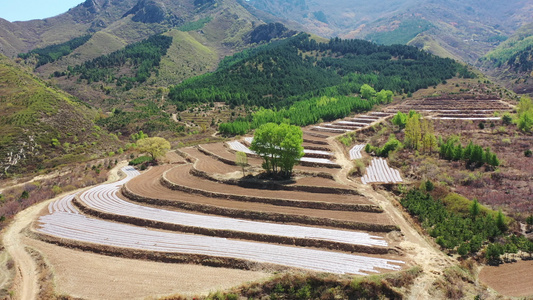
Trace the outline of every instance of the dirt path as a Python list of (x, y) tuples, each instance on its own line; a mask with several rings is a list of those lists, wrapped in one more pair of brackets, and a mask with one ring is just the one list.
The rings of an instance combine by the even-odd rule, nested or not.
[(437, 249), (406, 220), (400, 210), (388, 199), (386, 194), (374, 190), (371, 185), (365, 185), (348, 179), (348, 173), (353, 165), (351, 161), (347, 159), (342, 148), (333, 136), (327, 139), (337, 159), (337, 163), (341, 165), (342, 169), (336, 178), (339, 182), (355, 188), (370, 200), (380, 205), (392, 220), (393, 224), (399, 226), (403, 235), (403, 240), (400, 245), (412, 262), (422, 268), (423, 272), (415, 281), (409, 294), (406, 299), (431, 299), (429, 292), (434, 282), (442, 273), (444, 269), (453, 265), (452, 260), (439, 250)]
[[(14, 220), (6, 229), (3, 236), (3, 243), (7, 252), (14, 262), (16, 267), (15, 283), (14, 286), (16, 299), (36, 299), (39, 291), (38, 280), (38, 275), (36, 271), (36, 266), (32, 258), (25, 250), (25, 245), (22, 240), (23, 236), (22, 232), (27, 226), (31, 224), (40, 211), (52, 201), (59, 199), (66, 195), (61, 195), (53, 199), (48, 200), (32, 206), (17, 214)], [(128, 163), (125, 161), (118, 164), (110, 172), (108, 182), (115, 181), (120, 177), (118, 170)]]
[(55, 171), (55, 172), (48, 174), (40, 175), (36, 176), (29, 180), (22, 182), (18, 183), (16, 182), (17, 180), (12, 181), (14, 182), (6, 182), (3, 187), (0, 187), (0, 192), (1, 194), (4, 190), (22, 186), (38, 181), (55, 178), (70, 173), (67, 171), (68, 172), (63, 172)]

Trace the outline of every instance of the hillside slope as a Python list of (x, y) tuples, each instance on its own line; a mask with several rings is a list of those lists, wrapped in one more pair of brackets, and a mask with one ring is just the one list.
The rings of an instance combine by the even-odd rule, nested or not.
[[(94, 106), (100, 107), (107, 111), (111, 109), (108, 103), (125, 104), (123, 99), (138, 100), (153, 96), (155, 90), (213, 70), (221, 59), (261, 41), (250, 37), (254, 30), (263, 23), (235, 0), (201, 1), (182, 0), (178, 1), (162, 0), (144, 0), (113, 2), (102, 2), (89, 0), (59, 16), (41, 21), (5, 23), (0, 28), (0, 50), (7, 54), (15, 55), (19, 52), (32, 50), (27, 54), (19, 55), (27, 65), (36, 67), (35, 71), (44, 78), (55, 77), (54, 81), (59, 87)], [(125, 48), (161, 34), (172, 38), (172, 44), (149, 72), (149, 80), (143, 80), (132, 85), (124, 85), (102, 80), (80, 81), (78, 76), (63, 77), (58, 75), (70, 73), (71, 70), (88, 62), (101, 59)], [(110, 71), (115, 77), (135, 73), (135, 68), (140, 67), (123, 64), (112, 66), (116, 69)], [(72, 30), (59, 26), (42, 27), (38, 22), (61, 24), (72, 22)], [(26, 35), (25, 29), (39, 27), (31, 36)], [(43, 52), (53, 58), (42, 62)], [(77, 43), (78, 37), (89, 37), (82, 43)], [(83, 12), (87, 15), (86, 19), (78, 18)], [(285, 33), (277, 32), (280, 36)]]
[(283, 19), (298, 22), (306, 31), (329, 37), (338, 36), (345, 38), (363, 38), (385, 44), (408, 43), (423, 32), (430, 39), (418, 39), (413, 45), (431, 51), (436, 50), (433, 54), (441, 55), (444, 51), (448, 57), (455, 57), (472, 64), (480, 57), (493, 48), (503, 38), (510, 35), (530, 18), (533, 8), (531, 3), (518, 0), (512, 0), (503, 2), (494, 0), (486, 1), (471, 0), (461, 1), (454, 0), (448, 1), (440, 0), (428, 1), (422, 0), (390, 1), (385, 5), (377, 5), (373, 2), (338, 0), (334, 6), (329, 1), (321, 0), (314, 1), (302, 0), (250, 0), (248, 3), (255, 8), (262, 10)]
[(480, 67), (496, 80), (508, 88), (513, 90), (517, 93), (524, 94), (528, 93), (533, 95), (533, 22), (521, 27), (511, 37), (496, 48), (481, 58), (479, 62)]
[(0, 165), (0, 178), (9, 173), (22, 173), (55, 166), (65, 163), (87, 159), (94, 155), (98, 156), (105, 151), (117, 151), (111, 147), (119, 147), (110, 135), (95, 125), (94, 120), (98, 115), (96, 111), (89, 108), (78, 101), (74, 97), (48, 85), (14, 63), (4, 56), (0, 54), (0, 120)]

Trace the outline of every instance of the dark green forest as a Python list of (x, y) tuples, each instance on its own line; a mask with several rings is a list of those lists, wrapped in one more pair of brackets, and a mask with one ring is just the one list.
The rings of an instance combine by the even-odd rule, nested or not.
[[(103, 81), (110, 83), (114, 83), (118, 86), (123, 86), (126, 90), (132, 88), (134, 83), (143, 83), (149, 78), (151, 74), (159, 65), (162, 56), (166, 55), (168, 49), (172, 43), (172, 37), (160, 35), (155, 35), (143, 41), (133, 44), (127, 46), (123, 49), (116, 51), (108, 55), (102, 56), (74, 67), (69, 66), (66, 72), (57, 72), (53, 75), (57, 77), (64, 76), (74, 76), (79, 75), (79, 80), (85, 80), (89, 83)], [(122, 75), (118, 75), (120, 67), (129, 66), (135, 72), (130, 76)]]
[(66, 56), (73, 52), (73, 51), (87, 42), (93, 35), (85, 35), (70, 40), (64, 43), (52, 45), (42, 48), (38, 48), (31, 51), (27, 53), (22, 53), (18, 55), (19, 58), (26, 59), (30, 58), (32, 56), (36, 56), (37, 60), (36, 67), (37, 68), (48, 63), (54, 62), (62, 57)]
[[(338, 94), (347, 95), (366, 83), (378, 90), (390, 90), (398, 94), (407, 93), (438, 84), (457, 75), (465, 77), (474, 76), (465, 67), (450, 59), (436, 57), (413, 47), (400, 45), (383, 46), (360, 40), (346, 40), (335, 38), (326, 43), (319, 43), (303, 33), (293, 37), (240, 53), (223, 60), (215, 72), (187, 80), (171, 88), (169, 98), (183, 111), (188, 105), (206, 102), (223, 101), (230, 105), (245, 105), (270, 108), (279, 108), (288, 107), (303, 98), (296, 97), (303, 95), (307, 98), (324, 95), (324, 88), (340, 87)], [(348, 83), (354, 88), (345, 88)]]

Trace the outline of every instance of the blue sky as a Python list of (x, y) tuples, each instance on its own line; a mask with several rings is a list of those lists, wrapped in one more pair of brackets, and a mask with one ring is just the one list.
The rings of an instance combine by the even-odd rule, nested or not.
[(58, 15), (65, 12), (70, 8), (74, 7), (80, 3), (84, 2), (84, 0), (7, 0), (0, 0), (0, 18), (3, 18), (9, 21), (23, 21), (35, 19), (41, 19)]

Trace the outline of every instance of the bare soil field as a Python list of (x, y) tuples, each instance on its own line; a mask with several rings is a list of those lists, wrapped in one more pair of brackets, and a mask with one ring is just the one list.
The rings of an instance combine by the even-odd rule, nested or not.
[[(209, 191), (217, 193), (222, 193), (234, 195), (242, 195), (259, 197), (288, 199), (314, 201), (322, 201), (338, 203), (348, 203), (373, 204), (363, 197), (355, 195), (336, 195), (326, 200), (321, 193), (317, 193), (294, 191), (278, 191), (254, 189), (218, 183), (211, 181), (199, 178), (190, 174), (190, 168), (193, 166), (187, 165), (185, 166), (179, 166), (171, 169), (166, 172), (166, 178), (170, 181), (185, 186), (193, 187), (198, 186), (203, 190)], [(327, 179), (322, 182), (329, 182)]]
[(511, 111), (514, 107), (509, 103), (502, 100), (503, 92), (497, 92), (496, 89), (486, 84), (470, 79), (454, 79), (446, 84), (441, 84), (433, 90), (432, 94), (430, 89), (419, 91), (413, 94), (412, 98), (408, 99), (397, 105), (387, 108), (386, 112), (395, 113), (399, 111), (406, 113), (411, 110), (417, 111), (430, 118), (448, 120), (481, 120), (490, 121), (499, 120), (501, 116), (495, 116), (494, 113), (505, 112)]
[(160, 297), (177, 293), (188, 296), (204, 295), (217, 290), (229, 288), (247, 282), (266, 278), (272, 274), (265, 272), (211, 267), (189, 264), (164, 263), (113, 257), (74, 250), (27, 238), (24, 242), (40, 251), (46, 259), (53, 270), (57, 294), (65, 294), (86, 299), (145, 299), (149, 297)]
[(480, 273), (479, 277), (481, 281), (497, 291), (497, 292), (506, 296), (517, 297), (529, 297), (533, 296), (533, 285), (531, 281), (533, 277), (533, 261), (529, 260), (527, 261), (518, 261), (518, 262), (502, 264), (498, 266), (484, 266)]
[[(350, 221), (355, 220), (359, 222), (383, 224), (391, 224), (387, 215), (380, 213), (372, 213), (308, 209), (295, 207), (279, 206), (267, 204), (228, 200), (217, 198), (211, 198), (169, 189), (160, 184), (160, 176), (170, 167), (165, 166), (155, 168), (144, 174), (133, 179), (126, 184), (127, 188), (139, 195), (147, 197), (154, 197), (174, 201), (180, 201), (206, 205), (216, 207), (259, 212), (272, 213), (292, 214), (306, 216), (339, 220)], [(233, 189), (238, 187), (228, 185), (223, 191), (227, 193), (232, 193)], [(324, 200), (324, 195), (316, 194), (319, 195), (318, 201)], [(287, 191), (281, 191), (282, 195)], [(336, 199), (327, 199), (331, 201)], [(199, 185), (203, 188), (206, 186)], [(179, 178), (177, 182), (181, 182)]]

